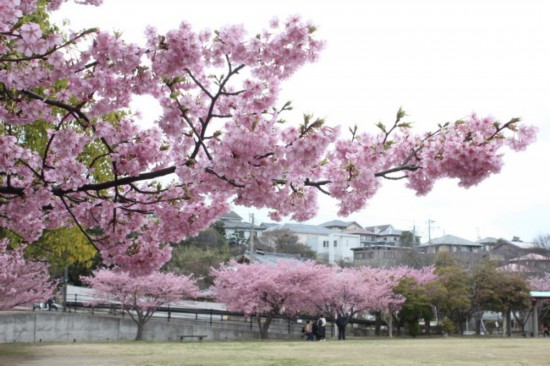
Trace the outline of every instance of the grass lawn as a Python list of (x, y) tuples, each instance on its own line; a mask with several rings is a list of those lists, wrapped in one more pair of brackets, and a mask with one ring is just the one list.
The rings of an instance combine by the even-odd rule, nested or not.
[(74, 343), (0, 344), (0, 366), (29, 365), (55, 366), (146, 365), (209, 365), (272, 366), (368, 365), (550, 365), (550, 338), (508, 338), (448, 337), (450, 338), (393, 339), (383, 338), (340, 341), (332, 340), (324, 342), (286, 341), (199, 342), (195, 341), (179, 342), (127, 342), (105, 343)]

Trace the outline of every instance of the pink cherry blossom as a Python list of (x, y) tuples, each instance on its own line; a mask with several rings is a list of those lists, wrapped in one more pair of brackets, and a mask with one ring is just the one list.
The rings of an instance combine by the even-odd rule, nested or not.
[[(230, 203), (268, 209), (273, 219), (307, 220), (316, 215), (318, 194), (330, 194), (337, 202), (339, 215), (346, 215), (364, 208), (387, 178), (406, 178), (408, 187), (420, 194), (427, 194), (439, 178), (456, 178), (460, 186), (470, 187), (501, 171), (505, 146), (520, 151), (534, 141), (537, 129), (514, 119), (504, 124), (491, 117), (482, 118), (475, 116), (419, 134), (398, 121), (377, 134), (355, 133), (351, 138), (308, 115), (300, 123), (279, 123), (287, 116), (279, 98), (283, 82), (305, 65), (317, 60), (325, 43), (315, 38), (315, 26), (296, 17), (269, 22), (267, 30), (249, 33), (242, 25), (226, 25), (217, 30), (195, 30), (187, 21), (161, 35), (153, 26), (145, 30), (145, 47), (125, 41), (123, 37), (94, 29), (77, 32), (43, 28), (31, 21), (33, 13), (45, 5), (34, 0), (7, 0), (0, 3), (0, 81), (8, 97), (0, 102), (0, 225), (18, 233), (28, 244), (37, 239), (44, 228), (79, 225), (108, 263), (142, 274), (155, 272), (170, 256), (169, 244), (199, 233), (230, 208)], [(144, 95), (154, 98), (163, 110), (157, 121), (144, 121), (129, 108), (134, 97)], [(31, 146), (22, 131), (27, 128), (40, 132), (44, 147)], [(47, 3), (51, 11), (57, 9), (64, 1), (58, 0)], [(99, 5), (99, 0), (82, 0), (77, 3)], [(88, 228), (98, 229), (93, 235)]]
[(22, 248), (11, 250), (7, 249), (7, 238), (0, 241), (0, 310), (8, 310), (21, 305), (28, 305), (34, 302), (43, 302), (51, 297), (55, 288), (56, 283), (50, 279), (46, 263), (29, 261), (24, 258)]
[(136, 340), (142, 339), (144, 327), (147, 322), (159, 307), (173, 302), (198, 296), (198, 287), (195, 280), (188, 276), (179, 276), (172, 273), (166, 273), (154, 272), (145, 276), (136, 276), (125, 271), (104, 269), (94, 272), (92, 276), (83, 278), (84, 282), (90, 285), (94, 290), (96, 298), (95, 302), (101, 303), (112, 302), (119, 304), (138, 326)]

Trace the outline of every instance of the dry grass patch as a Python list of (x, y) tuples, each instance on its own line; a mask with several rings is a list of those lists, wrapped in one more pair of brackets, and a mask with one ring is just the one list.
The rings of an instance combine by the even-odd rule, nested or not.
[(251, 366), (310, 366), (329, 365), (333, 366), (354, 365), (546, 365), (550, 364), (550, 339), (498, 338), (443, 338), (421, 339), (396, 339), (378, 338), (361, 340), (314, 342), (249, 341), (245, 342), (140, 342), (45, 344), (15, 345), (16, 352), (9, 349), (14, 345), (0, 345), (0, 365), (5, 366), (21, 365), (83, 366), (94, 365), (135, 365), (139, 366), (156, 365), (228, 365)]

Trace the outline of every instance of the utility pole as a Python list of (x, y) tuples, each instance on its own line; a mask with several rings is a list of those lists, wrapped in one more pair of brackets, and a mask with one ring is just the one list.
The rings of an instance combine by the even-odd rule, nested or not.
[(431, 224), (436, 222), (434, 220), (428, 219), (427, 223), (428, 225), (428, 243), (431, 244)]
[(250, 237), (249, 239), (250, 243), (250, 261), (252, 264), (255, 251), (254, 240), (254, 214), (252, 213), (250, 214), (249, 215), (251, 224)]
[(427, 223), (428, 225), (428, 248), (427, 252), (431, 251), (430, 250), (431, 244), (431, 224), (436, 222), (434, 220), (428, 219)]
[(68, 265), (66, 265), (64, 270), (63, 283), (63, 312), (67, 312), (67, 297), (68, 277)]

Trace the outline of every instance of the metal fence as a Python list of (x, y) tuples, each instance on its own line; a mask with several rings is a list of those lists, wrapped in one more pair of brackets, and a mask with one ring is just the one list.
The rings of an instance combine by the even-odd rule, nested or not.
[[(156, 319), (165, 319), (169, 322), (182, 322), (188, 320), (198, 321), (211, 326), (218, 324), (230, 324), (232, 328), (241, 329), (258, 330), (258, 316), (248, 316), (241, 312), (235, 312), (209, 308), (192, 308), (176, 306), (162, 306), (157, 308), (153, 316)], [(68, 296), (65, 306), (67, 312), (85, 312), (93, 314), (103, 315), (108, 314), (114, 316), (126, 316), (125, 311), (119, 303), (97, 302), (97, 300), (85, 295), (80, 295), (75, 293)], [(307, 320), (316, 321), (317, 317), (308, 315), (292, 316), (282, 314), (278, 314), (274, 316), (269, 328), (269, 334), (293, 334), (300, 335), (302, 328)], [(374, 321), (359, 319), (350, 319), (349, 323), (352, 328), (366, 328), (374, 325)], [(329, 317), (326, 325), (327, 336), (334, 336), (334, 320)], [(259, 317), (264, 321), (268, 314), (263, 314)], [(209, 304), (205, 302), (205, 307)]]

